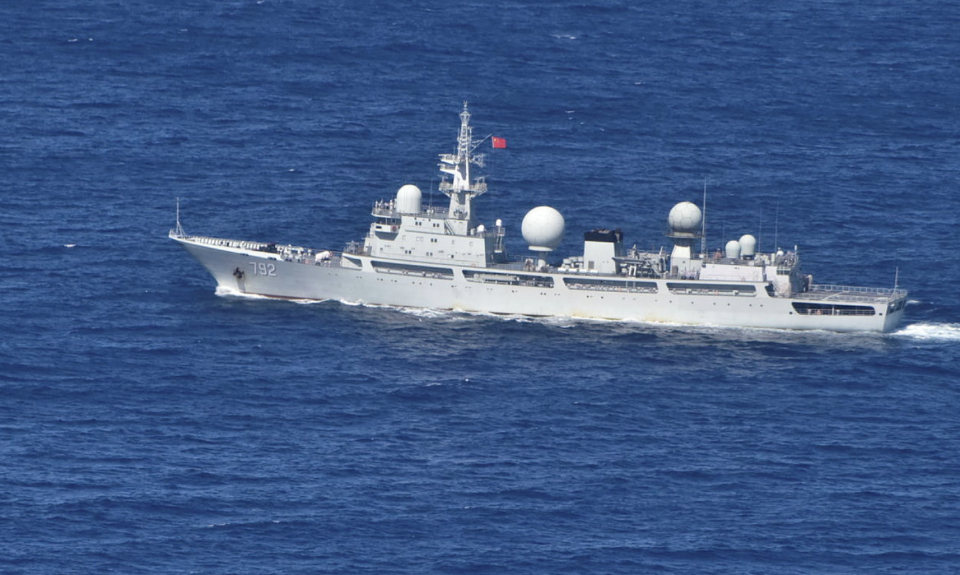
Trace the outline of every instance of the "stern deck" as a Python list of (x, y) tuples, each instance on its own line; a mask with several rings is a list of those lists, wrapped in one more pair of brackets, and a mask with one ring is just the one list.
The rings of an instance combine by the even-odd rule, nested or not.
[(805, 292), (792, 294), (793, 299), (837, 302), (887, 304), (907, 298), (907, 290), (896, 288), (879, 288), (823, 284), (811, 286), (809, 290)]

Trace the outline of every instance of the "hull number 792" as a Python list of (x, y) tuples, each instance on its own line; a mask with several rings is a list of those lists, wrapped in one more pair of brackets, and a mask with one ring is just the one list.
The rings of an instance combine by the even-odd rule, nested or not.
[(253, 275), (266, 276), (273, 277), (277, 277), (276, 265), (272, 263), (268, 263), (248, 262), (253, 268)]

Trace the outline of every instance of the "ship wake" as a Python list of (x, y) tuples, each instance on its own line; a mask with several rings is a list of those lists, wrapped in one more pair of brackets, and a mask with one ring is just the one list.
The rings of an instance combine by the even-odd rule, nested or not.
[(330, 300), (302, 299), (270, 296), (257, 294), (246, 293), (235, 289), (222, 286), (217, 286), (215, 290), (215, 295), (219, 297), (244, 299), (255, 300), (263, 300), (286, 301), (299, 304), (308, 305), (323, 303)]
[(950, 323), (917, 323), (908, 325), (890, 334), (896, 336), (919, 340), (960, 341), (960, 324)]

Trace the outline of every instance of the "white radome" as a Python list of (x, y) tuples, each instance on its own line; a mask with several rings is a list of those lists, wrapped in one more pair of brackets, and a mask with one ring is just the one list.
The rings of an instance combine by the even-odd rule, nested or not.
[(741, 245), (739, 241), (735, 240), (731, 240), (726, 243), (725, 248), (725, 253), (727, 258), (732, 259), (739, 259), (741, 255)]
[(694, 233), (699, 230), (702, 219), (702, 214), (700, 208), (691, 202), (686, 201), (676, 204), (669, 213), (668, 218), (668, 224), (674, 232), (689, 233)]
[(738, 240), (742, 247), (741, 255), (748, 258), (755, 256), (757, 242), (756, 238), (750, 234), (745, 234)]
[(530, 249), (534, 251), (553, 251), (561, 242), (565, 227), (565, 220), (558, 210), (548, 206), (539, 206), (529, 211), (522, 221), (521, 232)]
[(396, 202), (397, 210), (403, 214), (416, 214), (421, 211), (422, 193), (420, 189), (415, 185), (411, 184), (406, 184), (397, 191)]

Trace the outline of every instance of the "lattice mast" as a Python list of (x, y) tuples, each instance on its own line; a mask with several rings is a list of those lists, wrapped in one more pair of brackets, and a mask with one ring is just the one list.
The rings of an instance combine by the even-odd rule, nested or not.
[(471, 179), (471, 163), (483, 168), (485, 155), (473, 153), (481, 142), (474, 141), (472, 135), (472, 128), (469, 124), (470, 114), (467, 109), (467, 103), (464, 101), (464, 108), (460, 114), (461, 124), (458, 139), (457, 154), (439, 154), (440, 160), (439, 169), (445, 175), (439, 186), (440, 191), (447, 195), (450, 199), (448, 217), (459, 220), (467, 220), (469, 228), (474, 226), (471, 204), (473, 198), (481, 195), (487, 191), (487, 185), (484, 177), (478, 177), (474, 180)]

